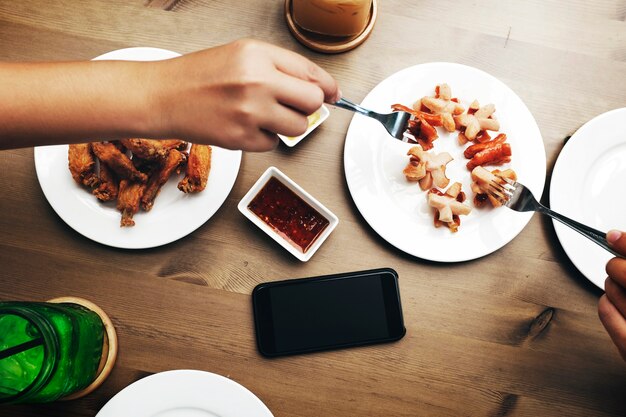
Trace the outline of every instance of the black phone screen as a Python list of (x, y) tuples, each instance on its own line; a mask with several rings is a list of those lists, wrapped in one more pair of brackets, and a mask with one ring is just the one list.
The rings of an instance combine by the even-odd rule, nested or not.
[(261, 352), (268, 356), (306, 352), (396, 340), (402, 337), (405, 332), (403, 321), (396, 272), (390, 269), (376, 270), (268, 283), (257, 286), (253, 292), (253, 301), (258, 345)]

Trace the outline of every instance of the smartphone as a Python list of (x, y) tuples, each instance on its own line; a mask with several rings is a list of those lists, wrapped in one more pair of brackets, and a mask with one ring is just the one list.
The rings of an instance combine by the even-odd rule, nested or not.
[(406, 332), (403, 321), (397, 274), (392, 268), (379, 269), (309, 278), (288, 280), (261, 284), (254, 288), (252, 295), (256, 334), (258, 349), (264, 356), (273, 357), (393, 341), (401, 339)]

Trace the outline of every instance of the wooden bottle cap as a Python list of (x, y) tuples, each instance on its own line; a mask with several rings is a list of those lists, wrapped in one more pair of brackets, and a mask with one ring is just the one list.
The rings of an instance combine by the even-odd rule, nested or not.
[(99, 365), (96, 377), (92, 383), (84, 389), (60, 399), (61, 401), (77, 399), (87, 395), (99, 387), (110, 374), (112, 370), (117, 357), (118, 349), (117, 335), (115, 329), (111, 320), (105, 312), (99, 307), (90, 301), (76, 297), (61, 297), (46, 301), (50, 303), (68, 303), (80, 305), (96, 313), (101, 318), (105, 331), (103, 345), (102, 356)]
[(326, 36), (301, 29), (294, 21), (292, 11), (292, 0), (285, 0), (284, 12), (288, 27), (293, 36), (301, 43), (307, 47), (315, 51), (330, 54), (345, 52), (355, 48), (361, 44), (368, 38), (371, 33), (378, 15), (378, 9), (377, 0), (372, 0), (372, 5), (369, 20), (363, 32), (357, 35), (346, 37), (340, 37)]

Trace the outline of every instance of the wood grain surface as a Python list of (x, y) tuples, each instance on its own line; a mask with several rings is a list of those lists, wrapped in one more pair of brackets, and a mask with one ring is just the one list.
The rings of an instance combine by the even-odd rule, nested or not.
[[(65, 224), (50, 207), (39, 186), (35, 172), (32, 148), (0, 152), (0, 300), (41, 300), (62, 296), (78, 296), (95, 302), (110, 315), (118, 331), (120, 350), (116, 368), (101, 388), (85, 398), (69, 402), (32, 406), (0, 406), (0, 416), (93, 416), (116, 393), (135, 380), (163, 370), (191, 368), (214, 372), (231, 378), (255, 393), (279, 417), (361, 416), (626, 416), (626, 368), (597, 318), (596, 307), (600, 292), (578, 272), (560, 247), (550, 220), (536, 216), (513, 242), (483, 259), (457, 264), (432, 263), (406, 255), (382, 240), (362, 218), (351, 199), (343, 173), (343, 142), (352, 114), (336, 109), (322, 127), (295, 148), (280, 147), (272, 153), (244, 154), (240, 173), (229, 198), (213, 218), (186, 238), (156, 249), (131, 251), (110, 248), (86, 239)], [(304, 54), (335, 75), (345, 95), (359, 102), (380, 80), (403, 68), (424, 62), (447, 61), (470, 65), (489, 72), (510, 86), (526, 103), (542, 130), (549, 174), (566, 138), (594, 116), (626, 104), (626, 0), (433, 1), (381, 0), (378, 21), (369, 40), (352, 52), (330, 56), (314, 53), (299, 45), (286, 30), (281, 0), (145, 0), (0, 0), (0, 59), (7, 61), (86, 60), (108, 51), (130, 46), (153, 46), (185, 53), (252, 36)], [(250, 301), (251, 289), (261, 282), (373, 268), (392, 267), (399, 273), (407, 336), (397, 343), (271, 360), (264, 359), (256, 352)], [(269, 165), (276, 165), (338, 215), (342, 222), (309, 263), (299, 263), (237, 212), (236, 204)]]

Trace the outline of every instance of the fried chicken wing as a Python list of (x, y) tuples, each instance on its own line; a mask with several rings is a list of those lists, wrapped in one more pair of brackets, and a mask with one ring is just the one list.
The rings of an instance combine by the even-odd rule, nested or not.
[(92, 148), (95, 155), (122, 179), (128, 179), (135, 182), (145, 183), (148, 178), (145, 174), (137, 170), (129, 158), (116, 147), (113, 143), (107, 142), (96, 142), (92, 144)]
[(141, 183), (130, 181), (126, 179), (122, 179), (119, 185), (119, 191), (117, 199), (117, 208), (122, 214), (120, 226), (122, 227), (133, 226), (136, 224), (132, 217), (139, 211), (141, 197), (142, 197), (146, 187), (146, 183)]
[(114, 144), (114, 145), (120, 152), (124, 153), (127, 151), (126, 147), (122, 144), (120, 140), (113, 140), (115, 141), (110, 141), (110, 143)]
[(206, 187), (211, 166), (211, 158), (212, 148), (207, 145), (192, 144), (189, 155), (187, 164), (186, 175), (184, 179), (178, 184), (178, 188), (185, 193), (193, 193), (202, 191)]
[(81, 144), (70, 144), (68, 152), (68, 161), (69, 169), (74, 180), (80, 185), (92, 188), (98, 186), (99, 180), (96, 171), (96, 162), (90, 144), (86, 143)]
[(100, 162), (99, 173), (99, 183), (98, 187), (93, 189), (92, 193), (101, 201), (105, 202), (114, 200), (117, 198), (119, 187), (117, 178), (114, 173), (110, 170), (106, 164)]
[(167, 157), (170, 150), (174, 149), (182, 151), (187, 147), (187, 142), (177, 139), (168, 139), (158, 140), (135, 138), (123, 139), (121, 141), (124, 146), (133, 153), (133, 155), (146, 160), (161, 160)]
[(146, 186), (145, 192), (141, 198), (141, 206), (143, 210), (148, 211), (152, 208), (155, 199), (163, 185), (167, 182), (169, 178), (186, 160), (186, 155), (176, 150), (171, 150), (168, 154), (167, 158), (162, 162), (160, 166), (150, 177)]

